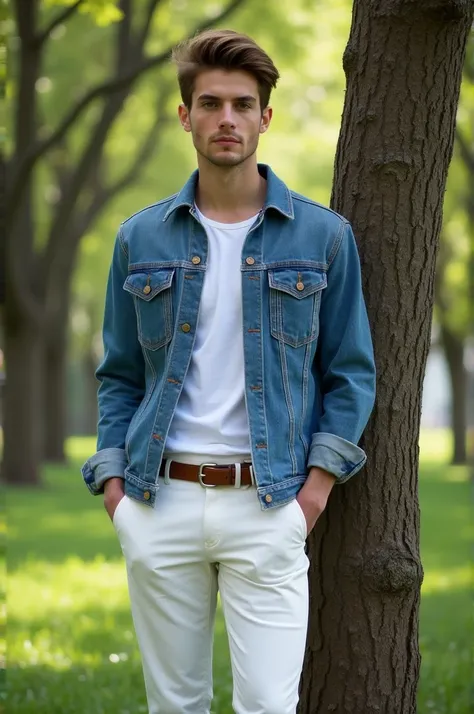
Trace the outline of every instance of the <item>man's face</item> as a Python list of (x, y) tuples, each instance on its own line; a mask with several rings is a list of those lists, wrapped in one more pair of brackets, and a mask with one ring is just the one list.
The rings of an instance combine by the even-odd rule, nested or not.
[(190, 112), (183, 104), (179, 108), (179, 116), (185, 131), (191, 132), (196, 152), (215, 166), (232, 167), (242, 163), (254, 154), (257, 148), (260, 134), (268, 128), (273, 111), (268, 107), (261, 112), (257, 80), (246, 72), (233, 70), (229, 71), (215, 69), (201, 72), (196, 79), (192, 100), (192, 106)]

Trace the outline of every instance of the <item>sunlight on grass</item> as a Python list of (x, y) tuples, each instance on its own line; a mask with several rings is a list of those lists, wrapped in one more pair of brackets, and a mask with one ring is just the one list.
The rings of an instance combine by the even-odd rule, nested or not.
[(67, 454), (70, 459), (77, 460), (82, 462), (94, 454), (96, 450), (96, 437), (73, 437), (68, 439), (66, 448)]
[(439, 570), (429, 570), (425, 575), (422, 587), (422, 594), (426, 595), (438, 592), (443, 592), (468, 588), (474, 586), (472, 570), (469, 566), (461, 568)]
[[(9, 621), (16, 634), (9, 647), (9, 659), (22, 667), (45, 665), (54, 669), (68, 668), (71, 664), (98, 665), (108, 660), (114, 664), (117, 652), (113, 651), (108, 652), (102, 648), (85, 648), (81, 645), (87, 640), (96, 636), (99, 618), (102, 638), (104, 642), (120, 638), (126, 646), (130, 646), (134, 639), (131, 620), (125, 630), (115, 633), (117, 616), (122, 614), (128, 620), (128, 601), (124, 566), (122, 562), (109, 563), (100, 558), (92, 563), (85, 563), (76, 557), (71, 557), (60, 565), (53, 565), (45, 561), (26, 563), (24, 568), (12, 580), (9, 590)], [(121, 653), (118, 661), (127, 660), (132, 652)]]
[(49, 618), (64, 612), (73, 613), (95, 608), (105, 603), (109, 612), (127, 607), (127, 588), (125, 568), (123, 561), (110, 562), (101, 557), (92, 562), (85, 562), (75, 556), (71, 556), (60, 564), (43, 561), (25, 562), (21, 570), (10, 580), (9, 595), (9, 616), (25, 622), (34, 621), (39, 618)]

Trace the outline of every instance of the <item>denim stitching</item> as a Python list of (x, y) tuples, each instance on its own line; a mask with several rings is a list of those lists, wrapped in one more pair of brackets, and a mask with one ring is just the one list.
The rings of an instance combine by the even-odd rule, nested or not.
[(297, 473), (297, 463), (295, 449), (295, 418), (293, 404), (291, 399), (291, 395), (285, 347), (283, 343), (279, 342), (280, 357), (284, 390), (285, 396), (285, 400), (287, 405), (289, 422), (289, 431), (288, 448), (293, 467), (292, 474), (293, 478)]
[(144, 277), (148, 277), (146, 272), (142, 271), (143, 270), (133, 272), (128, 275), (123, 287), (128, 292), (132, 293), (144, 301), (147, 302), (151, 301), (157, 294), (171, 287), (175, 271), (174, 268), (169, 274), (166, 279), (154, 287), (151, 291), (149, 295), (144, 295), (142, 286), (135, 286), (130, 279), (130, 275), (138, 275), (143, 274)]
[(121, 225), (124, 225), (130, 221), (130, 220), (144, 212), (159, 206), (168, 203), (166, 202), (171, 202), (175, 199), (178, 194), (174, 194), (150, 205), (143, 208), (133, 214), (123, 221)]
[(309, 452), (309, 443), (303, 433), (303, 426), (306, 415), (308, 404), (309, 367), (311, 352), (311, 345), (307, 344), (305, 351), (305, 354), (303, 366), (302, 400), (302, 407), (299, 430), (299, 436), (304, 448), (305, 458), (305, 462), (306, 464)]
[[(258, 325), (260, 332), (258, 339), (259, 361), (258, 363), (263, 391), (261, 400), (263, 415), (263, 423), (265, 435), (265, 443), (269, 444), (265, 397), (266, 393), (265, 380), (265, 374), (263, 369), (264, 359), (264, 354), (262, 334), (261, 330), (264, 323), (263, 315), (262, 282), (261, 280), (255, 283), (257, 294), (259, 313), (259, 321)], [(249, 230), (245, 239), (241, 255), (245, 255), (247, 243), (250, 234), (259, 228), (264, 222), (264, 213), (262, 212), (259, 218)], [(260, 450), (261, 455), (265, 454), (265, 459), (266, 475), (271, 477), (271, 482), (273, 485), (273, 476), (269, 467), (269, 454), (268, 449)], [(250, 269), (256, 266), (248, 266), (243, 262), (241, 262), (241, 269), (247, 267)], [(262, 235), (260, 246), (263, 253), (264, 235)], [(256, 474), (254, 469), (256, 487), (258, 488), (258, 483)], [(253, 456), (254, 446), (252, 441), (251, 446), (252, 458)], [(242, 299), (244, 289), (242, 284)]]
[(256, 263), (250, 266), (243, 262), (242, 262), (241, 267), (242, 271), (268, 271), (280, 268), (288, 268), (296, 270), (304, 268), (327, 272), (328, 268), (327, 263), (315, 261), (292, 259), (290, 260), (286, 260), (263, 263)]
[(158, 272), (164, 270), (170, 270), (176, 268), (182, 268), (195, 270), (204, 272), (206, 269), (206, 264), (194, 265), (190, 260), (174, 260), (170, 261), (138, 263), (129, 264), (129, 273), (134, 274), (142, 272)]
[(345, 229), (348, 224), (346, 221), (340, 223), (341, 224), (333, 246), (330, 253), (328, 260), (328, 269), (330, 268), (332, 263), (336, 256), (342, 243), (343, 236), (345, 231)]
[(122, 231), (122, 227), (121, 225), (119, 229), (118, 236), (119, 244), (122, 250), (122, 251), (127, 259), (129, 258), (128, 252), (123, 235)]
[(269, 283), (271, 287), (277, 290), (285, 292), (295, 297), (300, 300), (318, 291), (324, 290), (327, 286), (327, 278), (325, 273), (324, 273), (322, 282), (315, 285), (310, 285), (300, 292), (297, 289), (287, 285), (277, 280), (273, 270), (269, 270)]
[(333, 215), (343, 222), (348, 222), (343, 216), (327, 206), (311, 199), (297, 192), (290, 190), (291, 196), (292, 194), (293, 201), (297, 201), (318, 207)]
[[(162, 406), (166, 391), (164, 386), (159, 396), (159, 399), (151, 426), (145, 463), (145, 475), (148, 471), (148, 467), (151, 449), (150, 448), (153, 442), (153, 435), (158, 416)], [(193, 242), (195, 226), (201, 224), (196, 220), (192, 222), (191, 229), (188, 240), (188, 255)], [(184, 283), (181, 291), (179, 303), (177, 305), (175, 313), (178, 323), (178, 317), (181, 311), (181, 305), (184, 288)], [(168, 350), (173, 350), (176, 337), (176, 331), (174, 331), (171, 340), (166, 343), (169, 347)], [(168, 421), (168, 430), (163, 439), (162, 453), (163, 453), (164, 445), (171, 426), (172, 416)], [(174, 402), (173, 414), (175, 410), (178, 400), (182, 390), (182, 385), (177, 397)], [(166, 364), (169, 375), (169, 370), (171, 361), (166, 354)], [(161, 459), (156, 472), (156, 482), (158, 482)], [(188, 370), (192, 352), (191, 346), (186, 371)], [(194, 335), (193, 346), (196, 334), (194, 330)], [(162, 376), (166, 377), (166, 373)], [(205, 234), (206, 238), (207, 241), (207, 234)], [(199, 310), (198, 314), (197, 321), (199, 316)]]
[[(137, 319), (138, 338), (143, 347), (155, 351), (161, 348), (170, 342), (172, 338), (173, 329), (172, 320), (173, 310), (172, 305), (171, 286), (173, 275), (170, 275), (169, 287), (166, 283), (164, 288), (155, 293), (153, 302), (146, 300), (139, 294), (137, 289), (130, 285), (124, 286), (124, 289), (133, 294)], [(154, 340), (148, 339), (144, 333), (142, 321), (142, 310), (150, 310), (161, 311), (163, 319), (164, 331), (163, 336)], [(160, 323), (157, 318), (157, 330)], [(156, 299), (159, 295), (158, 303)]]
[[(308, 337), (298, 339), (294, 339), (285, 333), (284, 326), (284, 317), (283, 297), (280, 290), (272, 289), (271, 294), (270, 307), (271, 333), (274, 338), (287, 344), (295, 348), (299, 348), (312, 342), (318, 337), (319, 331), (319, 309), (321, 298), (321, 290), (307, 296), (306, 300), (313, 299), (313, 306), (311, 327), (311, 331)], [(275, 296), (271, 295), (273, 291), (277, 294)]]
[(125, 450), (128, 462), (130, 463), (129, 446), (132, 438), (137, 428), (139, 418), (146, 408), (150, 400), (156, 385), (157, 379), (157, 373), (146, 349), (142, 350), (144, 358), (150, 369), (152, 376), (152, 381), (150, 386), (146, 391), (141, 404), (132, 418), (136, 420), (133, 430), (129, 434), (125, 444)]

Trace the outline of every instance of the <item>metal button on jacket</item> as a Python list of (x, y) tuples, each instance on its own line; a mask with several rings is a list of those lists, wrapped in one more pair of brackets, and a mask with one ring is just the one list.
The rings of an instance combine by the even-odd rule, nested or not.
[(150, 285), (146, 285), (143, 290), (144, 294), (148, 295), (151, 291), (151, 289)]
[(255, 259), (252, 257), (247, 257), (246, 259), (246, 263), (249, 265), (253, 265), (255, 263)]
[(181, 327), (182, 331), (186, 333), (188, 333), (191, 329), (191, 325), (190, 327), (189, 323), (184, 323)]
[(194, 265), (198, 265), (201, 261), (201, 258), (198, 256), (193, 256), (192, 258), (192, 262)]

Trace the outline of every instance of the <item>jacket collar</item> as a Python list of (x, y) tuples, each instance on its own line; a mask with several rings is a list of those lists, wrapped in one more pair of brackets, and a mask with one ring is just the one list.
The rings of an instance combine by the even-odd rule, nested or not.
[[(271, 208), (277, 211), (288, 219), (294, 219), (293, 203), (290, 191), (287, 187), (266, 164), (258, 164), (258, 171), (267, 181), (267, 193), (265, 203), (263, 208), (264, 212)], [(166, 221), (173, 212), (180, 208), (185, 206), (192, 210), (195, 202), (195, 193), (199, 175), (199, 171), (195, 170), (181, 190), (174, 199), (164, 217), (162, 221)]]

